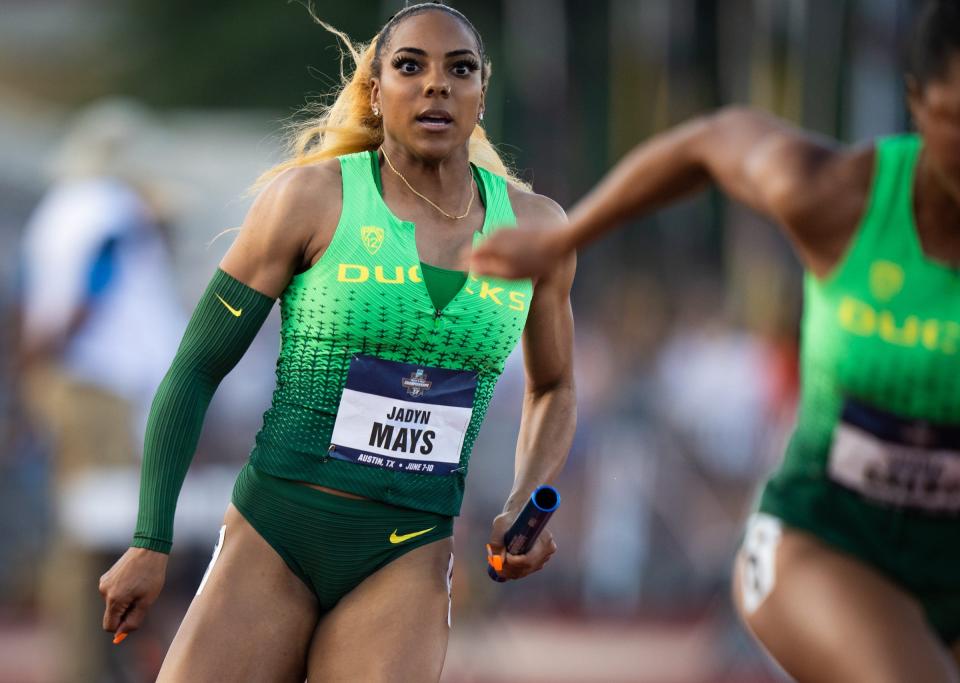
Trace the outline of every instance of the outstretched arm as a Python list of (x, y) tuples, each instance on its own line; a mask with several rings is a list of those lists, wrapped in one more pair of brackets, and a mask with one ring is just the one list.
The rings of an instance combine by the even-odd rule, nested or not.
[[(629, 218), (641, 216), (715, 183), (731, 197), (780, 223), (796, 244), (802, 258), (815, 268), (845, 244), (849, 236), (837, 224), (850, 225), (848, 210), (836, 206), (837, 199), (850, 188), (849, 167), (852, 154), (837, 150), (831, 142), (802, 131), (764, 113), (744, 108), (729, 108), (712, 115), (701, 117), (661, 134), (636, 147), (610, 171), (600, 184), (573, 208), (567, 229), (535, 231), (525, 236), (529, 246), (521, 245), (519, 236), (509, 243), (510, 236), (493, 238), (477, 248), (471, 265), (479, 272), (507, 277), (520, 277), (542, 272), (564, 253), (583, 246), (616, 228)], [(863, 196), (855, 198), (854, 212), (859, 211)]]
[[(490, 544), (497, 554), (503, 551), (503, 536), (537, 486), (554, 481), (562, 469), (570, 449), (576, 426), (576, 404), (573, 375), (573, 321), (570, 300), (570, 291), (575, 271), (575, 260), (572, 254), (565, 257), (559, 265), (537, 282), (523, 338), (526, 379), (521, 422), (515, 458), (515, 477), (512, 489), (501, 514), (494, 520)], [(522, 556), (507, 555), (502, 574), (505, 578), (520, 578), (540, 569), (556, 550), (556, 544), (547, 528), (539, 538), (531, 551)], [(563, 211), (552, 202), (535, 195), (528, 200), (532, 205), (531, 219), (564, 221)], [(523, 225), (523, 214), (518, 212)]]

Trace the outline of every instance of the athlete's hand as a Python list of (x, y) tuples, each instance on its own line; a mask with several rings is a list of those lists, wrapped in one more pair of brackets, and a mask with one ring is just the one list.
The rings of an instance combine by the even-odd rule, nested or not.
[(497, 516), (494, 520), (489, 545), (492, 552), (504, 558), (503, 570), (498, 572), (501, 577), (507, 579), (520, 579), (543, 568), (558, 548), (551, 532), (545, 527), (529, 552), (523, 555), (514, 555), (506, 552), (503, 543), (504, 536), (516, 518), (518, 511), (508, 511)]
[(471, 252), (470, 269), (475, 274), (508, 279), (517, 279), (541, 276), (554, 269), (571, 250), (567, 241), (567, 228), (551, 226), (543, 228), (528, 228), (512, 230), (499, 230), (481, 243)]
[(168, 558), (166, 554), (145, 549), (131, 547), (124, 554), (99, 580), (99, 591), (105, 600), (106, 606), (103, 619), (103, 630), (113, 633), (128, 633), (136, 630), (142, 625), (148, 609), (160, 594), (164, 583)]

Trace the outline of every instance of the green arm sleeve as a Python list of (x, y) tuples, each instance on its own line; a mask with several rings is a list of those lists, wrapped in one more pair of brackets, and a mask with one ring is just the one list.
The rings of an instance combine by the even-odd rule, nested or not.
[(146, 429), (140, 487), (139, 510), (132, 546), (168, 553), (172, 544), (174, 515), (178, 496), (198, 442), (204, 417), (211, 399), (218, 385), (245, 353), (272, 307), (273, 299), (253, 289), (218, 268), (196, 307), (171, 366), (155, 394)]

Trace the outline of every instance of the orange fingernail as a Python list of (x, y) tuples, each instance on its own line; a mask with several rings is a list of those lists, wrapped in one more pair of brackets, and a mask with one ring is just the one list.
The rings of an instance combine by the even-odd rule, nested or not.
[(126, 639), (129, 634), (126, 632), (117, 632), (113, 640), (113, 644), (118, 645)]
[(488, 555), (488, 562), (498, 573), (503, 571), (503, 557), (493, 554), (491, 546), (487, 543), (486, 547)]

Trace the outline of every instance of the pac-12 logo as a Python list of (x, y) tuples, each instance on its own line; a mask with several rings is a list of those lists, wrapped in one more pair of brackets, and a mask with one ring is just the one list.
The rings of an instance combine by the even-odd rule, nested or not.
[(384, 239), (384, 230), (376, 226), (362, 226), (360, 230), (361, 234), (361, 239), (368, 252), (372, 255), (376, 254), (382, 246)]
[(888, 301), (902, 290), (904, 283), (904, 272), (898, 264), (883, 260), (877, 260), (870, 266), (869, 281), (871, 292), (878, 301)]
[(423, 396), (432, 386), (432, 383), (422, 369), (417, 369), (410, 377), (402, 379), (402, 385), (410, 396), (415, 398)]

